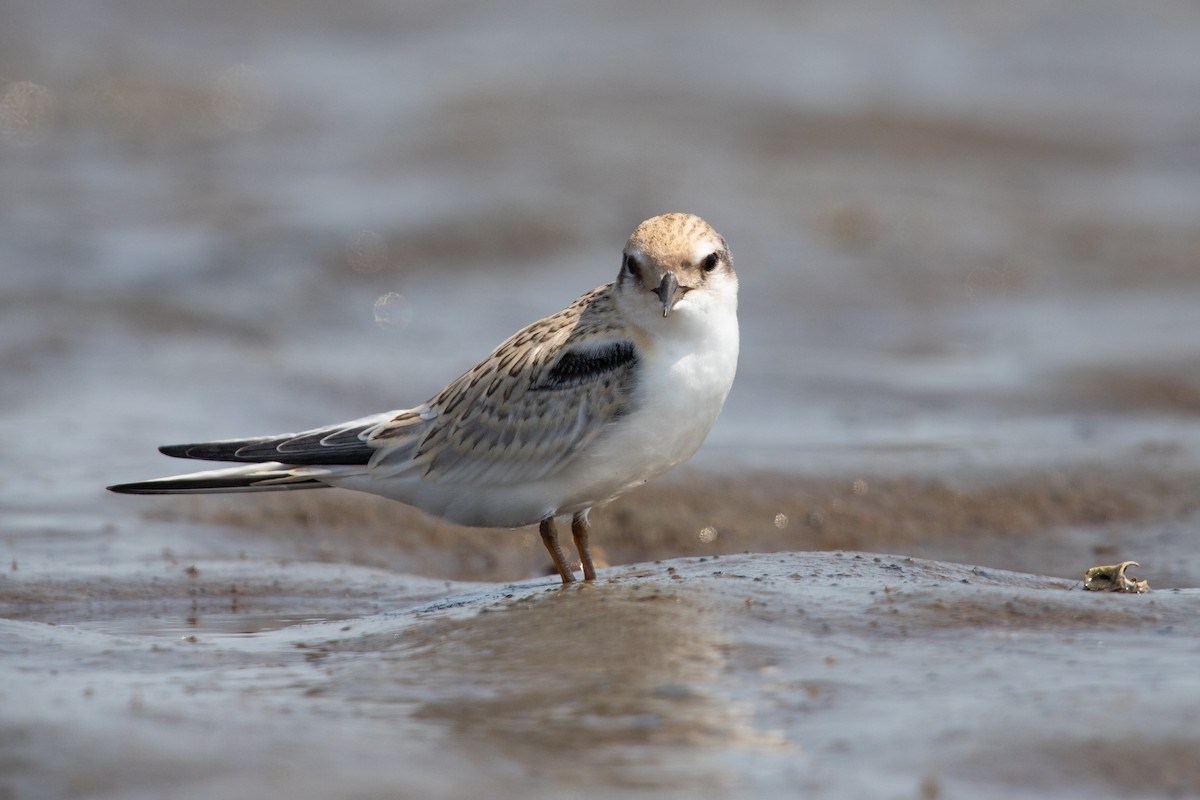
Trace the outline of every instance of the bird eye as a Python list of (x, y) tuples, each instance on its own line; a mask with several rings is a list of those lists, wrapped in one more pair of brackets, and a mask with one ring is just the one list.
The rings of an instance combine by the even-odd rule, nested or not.
[(719, 262), (719, 257), (717, 253), (711, 253), (703, 260), (702, 265), (703, 270), (707, 273), (710, 273), (715, 270)]
[(640, 278), (640, 267), (634, 256), (626, 254), (624, 258), (623, 266), (630, 276), (636, 278)]

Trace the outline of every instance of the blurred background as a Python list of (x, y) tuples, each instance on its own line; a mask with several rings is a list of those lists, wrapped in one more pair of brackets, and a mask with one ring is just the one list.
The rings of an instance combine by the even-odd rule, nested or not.
[[(1151, 518), (1165, 554), (1191, 529), (1200, 426), (1200, 105), (1200, 9), (1189, 3), (984, 2), (604, 3), (566, 9), (557, 4), (246, 0), (205, 2), (1, 0), (0, 19), (0, 509), (11, 558), (35, 565), (57, 535), (66, 543), (54, 560), (159, 551), (162, 540), (204, 554), (220, 539), (194, 529), (284, 530), (281, 547), (306, 558), (357, 559), (449, 576), (518, 577), (545, 566), (529, 533), (487, 540), (522, 554), (449, 563), (378, 554), (379, 546), (416, 548), (406, 528), (424, 529), (435, 552), (458, 534), (398, 507), (322, 493), (301, 500), (135, 499), (106, 496), (103, 485), (178, 471), (156, 444), (294, 430), (421, 402), (517, 328), (615, 276), (624, 239), (642, 218), (673, 210), (702, 214), (729, 239), (742, 281), (743, 362), (725, 413), (690, 474), (652, 495), (620, 501), (596, 532), (611, 561), (724, 549), (859, 547), (945, 555), (923, 541), (938, 532), (974, 542), (1015, 531), (1079, 533), (1099, 552)], [(1032, 571), (1058, 568), (1002, 536), (994, 549), (957, 554)], [(1187, 580), (1196, 564), (1172, 559), (1174, 580)], [(470, 533), (460, 551), (479, 550), (480, 533)]]
[[(1196, 785), (1194, 640), (1184, 622), (1187, 593), (1093, 598), (1024, 573), (1079, 579), (1086, 568), (1136, 558), (1153, 590), (1200, 586), (1200, 5), (1184, 0), (983, 0), (595, 3), (368, 0), (0, 0), (0, 797), (562, 797), (583, 786), (613, 797), (798, 796), (942, 796), (942, 780), (969, 777), (959, 797), (1185, 794)], [(742, 355), (737, 381), (718, 425), (693, 463), (593, 514), (594, 552), (609, 565), (704, 556), (640, 569), (575, 593), (501, 583), (545, 574), (549, 562), (535, 532), (456, 529), (398, 504), (347, 492), (189, 498), (116, 497), (102, 487), (189, 469), (155, 451), (162, 444), (297, 430), (422, 402), (515, 330), (615, 277), (624, 240), (642, 219), (672, 210), (701, 214), (727, 237), (741, 280)], [(727, 557), (727, 552), (859, 550), (889, 555)], [(911, 565), (899, 555), (963, 562), (982, 569)]]

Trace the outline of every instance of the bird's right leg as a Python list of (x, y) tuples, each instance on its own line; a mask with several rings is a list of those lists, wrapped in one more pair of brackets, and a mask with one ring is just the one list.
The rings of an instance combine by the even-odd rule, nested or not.
[(562, 549), (558, 542), (557, 531), (553, 517), (548, 517), (540, 521), (539, 530), (542, 540), (554, 563), (562, 579), (563, 584), (568, 584), (574, 582), (575, 578), (567, 565)]

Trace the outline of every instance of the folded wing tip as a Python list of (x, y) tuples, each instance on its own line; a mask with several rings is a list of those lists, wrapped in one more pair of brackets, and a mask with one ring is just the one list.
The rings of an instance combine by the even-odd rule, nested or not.
[(148, 495), (224, 493), (232, 492), (253, 492), (321, 488), (330, 488), (330, 484), (321, 481), (310, 474), (297, 474), (285, 465), (276, 464), (221, 469), (160, 478), (144, 481), (111, 485), (106, 487), (108, 491), (119, 494)]
[(119, 494), (152, 494), (156, 491), (146, 482), (139, 482), (135, 483), (118, 484), (105, 487), (107, 491)]

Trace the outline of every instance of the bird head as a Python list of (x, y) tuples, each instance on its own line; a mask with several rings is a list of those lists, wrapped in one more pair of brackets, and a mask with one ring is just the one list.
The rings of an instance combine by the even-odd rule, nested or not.
[(671, 213), (647, 219), (637, 227), (624, 248), (617, 289), (623, 308), (639, 316), (650, 315), (666, 318), (676, 315), (702, 314), (714, 306), (735, 306), (738, 284), (726, 242), (706, 221), (691, 214)]

